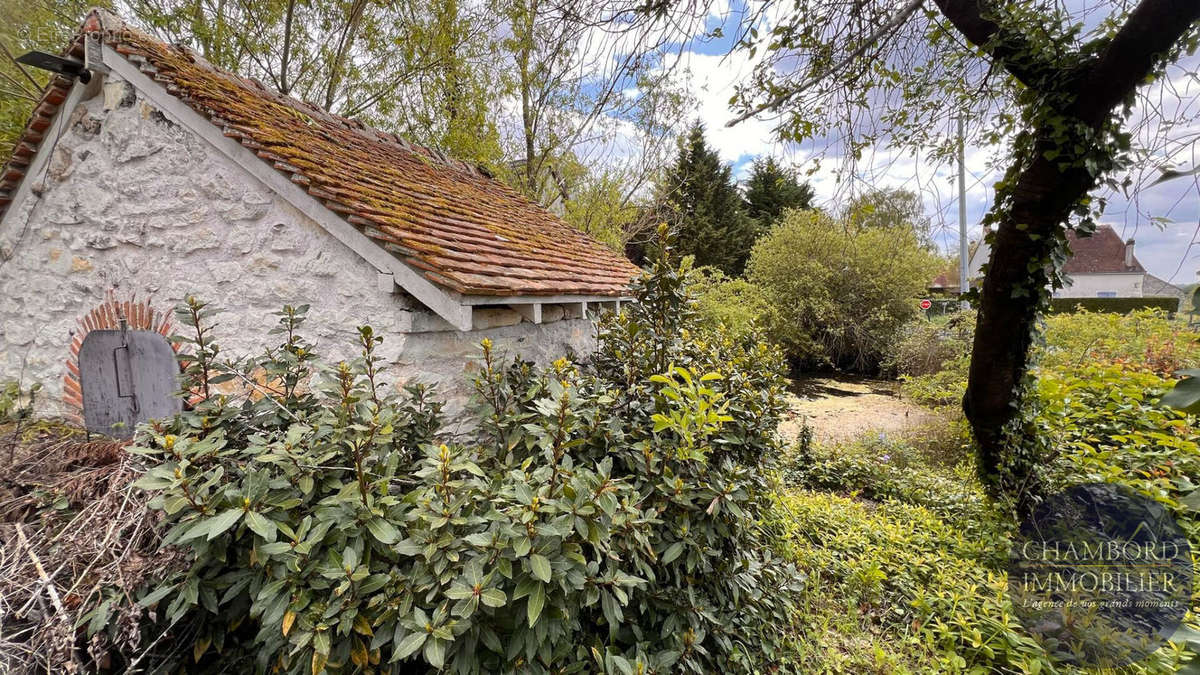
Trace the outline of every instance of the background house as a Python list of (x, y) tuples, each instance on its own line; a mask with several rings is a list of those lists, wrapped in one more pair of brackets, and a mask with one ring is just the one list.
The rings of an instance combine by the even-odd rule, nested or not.
[(0, 378), (43, 383), (42, 414), (79, 412), (77, 350), (85, 332), (114, 327), (122, 316), (135, 328), (171, 332), (170, 309), (190, 293), (223, 310), (216, 335), (228, 354), (260, 350), (281, 306), (310, 304), (306, 333), (326, 359), (354, 356), (356, 325), (370, 324), (385, 338), (380, 351), (396, 384), (417, 381), (438, 385), (452, 419), (460, 413), (471, 390), (479, 341), (489, 337), (500, 351), (541, 362), (594, 348), (596, 313), (617, 307), (637, 269), (630, 262), (474, 167), (294, 99), (272, 93), (260, 84), (217, 69), (189, 50), (161, 43), (106, 12), (93, 11), (67, 53), (92, 70), (90, 83), (60, 76), (52, 80), (0, 179)]
[[(1182, 300), (1184, 293), (1181, 289), (1149, 273), (1136, 258), (1134, 240), (1123, 241), (1112, 226), (1102, 224), (1091, 237), (1081, 237), (1068, 231), (1068, 241), (1071, 255), (1063, 267), (1069, 282), (1067, 286), (1054, 292), (1055, 298), (1134, 297), (1174, 297)], [(990, 257), (990, 248), (986, 241), (974, 247), (968, 267), (972, 279), (982, 278), (982, 267)]]

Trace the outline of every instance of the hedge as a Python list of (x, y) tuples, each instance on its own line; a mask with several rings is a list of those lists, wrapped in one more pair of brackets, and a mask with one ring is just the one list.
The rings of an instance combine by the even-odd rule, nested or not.
[(1092, 297), (1074, 298), (1068, 297), (1052, 298), (1048, 313), (1072, 313), (1077, 311), (1081, 308), (1088, 311), (1124, 314), (1141, 309), (1160, 309), (1174, 314), (1179, 310), (1180, 298), (1169, 296), (1150, 296), (1148, 297)]

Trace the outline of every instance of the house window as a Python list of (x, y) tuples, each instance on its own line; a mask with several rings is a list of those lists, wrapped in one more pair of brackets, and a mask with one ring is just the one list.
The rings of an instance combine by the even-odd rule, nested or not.
[(1097, 297), (1104, 298), (1113, 298), (1117, 297), (1117, 291), (1097, 291)]

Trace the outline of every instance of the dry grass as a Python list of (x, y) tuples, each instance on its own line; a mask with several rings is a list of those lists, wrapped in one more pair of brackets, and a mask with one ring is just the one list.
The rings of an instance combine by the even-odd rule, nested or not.
[[(159, 552), (156, 518), (145, 506), (145, 496), (130, 485), (137, 476), (121, 443), (109, 440), (88, 440), (83, 430), (62, 424), (41, 422), (0, 425), (0, 673), (63, 673), (88, 672), (111, 665), (113, 649), (125, 655), (143, 652), (138, 624), (140, 610), (133, 600), (135, 591), (147, 581), (159, 577), (178, 562), (170, 552)], [(116, 630), (87, 639), (81, 625), (87, 614), (106, 601), (122, 609)]]

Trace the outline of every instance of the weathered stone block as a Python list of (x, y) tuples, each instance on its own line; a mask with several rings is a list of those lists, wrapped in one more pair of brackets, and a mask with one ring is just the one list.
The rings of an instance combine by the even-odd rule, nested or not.
[(503, 308), (475, 308), (473, 315), (473, 325), (475, 330), (483, 330), (514, 325), (522, 322), (522, 316), (514, 310)]

